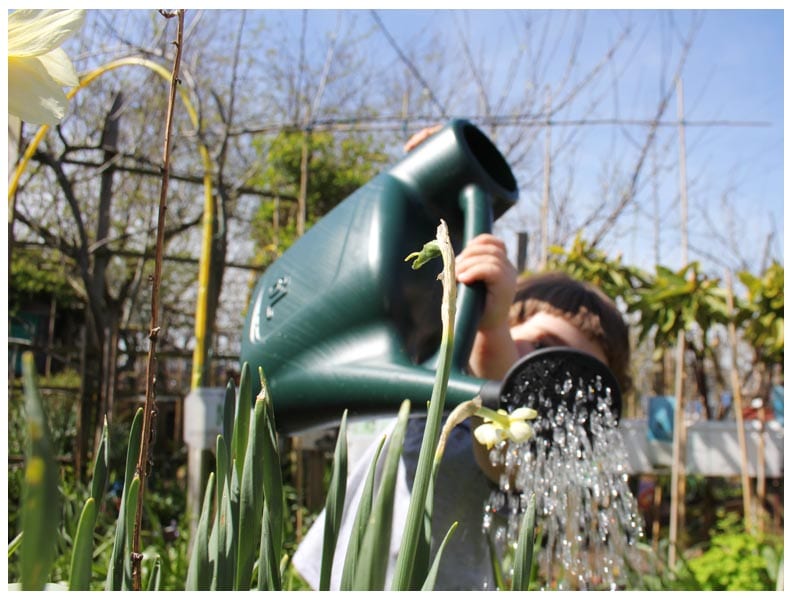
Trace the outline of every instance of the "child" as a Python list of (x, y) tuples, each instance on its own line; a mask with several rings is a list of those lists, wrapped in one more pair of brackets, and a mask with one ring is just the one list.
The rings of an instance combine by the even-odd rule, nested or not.
[[(591, 354), (609, 366), (617, 378), (623, 392), (628, 388), (629, 345), (627, 328), (614, 303), (594, 287), (558, 273), (531, 276), (517, 284), (515, 267), (508, 261), (503, 242), (489, 233), (473, 239), (456, 259), (457, 281), (468, 284), (482, 280), (486, 285), (486, 299), (469, 362), (469, 371), (480, 378), (500, 380), (518, 359), (541, 347), (570, 346)], [(496, 480), (487, 459), (487, 452), (476, 443), (472, 434), (474, 423), (466, 422), (451, 431), (435, 485), (433, 528), (437, 543), (455, 520), (459, 527), (444, 552), (435, 589), (458, 590), (493, 589), (488, 545), (481, 528), (484, 505)], [(409, 422), (397, 481), (387, 586), (390, 580), (400, 543), (425, 422), (425, 418), (412, 418)], [(338, 589), (350, 529), (359, 499), (357, 492), (361, 489), (372, 455), (372, 448), (349, 477), (347, 498), (333, 568), (332, 589)], [(311, 586), (318, 588), (323, 530), (322, 514), (307, 535), (294, 556), (294, 565)]]

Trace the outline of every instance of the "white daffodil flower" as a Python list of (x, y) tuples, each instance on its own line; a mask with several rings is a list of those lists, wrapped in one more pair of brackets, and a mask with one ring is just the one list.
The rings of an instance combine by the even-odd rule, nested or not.
[(474, 435), (478, 442), (484, 445), (489, 449), (498, 443), (506, 439), (516, 443), (527, 442), (534, 434), (532, 427), (525, 421), (535, 419), (538, 413), (533, 409), (525, 407), (520, 407), (508, 414), (503, 408), (495, 411), (482, 407), (475, 413), (484, 418), (484, 422), (474, 430)]
[(83, 25), (85, 10), (45, 10), (19, 9), (8, 15), (8, 112), (31, 124), (55, 125), (63, 118), (68, 101), (62, 87), (73, 87), (80, 83), (70, 59), (59, 46)]

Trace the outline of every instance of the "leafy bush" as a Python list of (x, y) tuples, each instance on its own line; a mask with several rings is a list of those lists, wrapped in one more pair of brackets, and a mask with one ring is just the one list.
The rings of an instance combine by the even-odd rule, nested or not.
[(739, 590), (744, 591), (776, 589), (776, 580), (783, 552), (783, 540), (777, 536), (746, 532), (740, 514), (719, 512), (719, 520), (711, 535), (709, 546), (703, 553), (687, 560), (687, 567), (701, 590)]

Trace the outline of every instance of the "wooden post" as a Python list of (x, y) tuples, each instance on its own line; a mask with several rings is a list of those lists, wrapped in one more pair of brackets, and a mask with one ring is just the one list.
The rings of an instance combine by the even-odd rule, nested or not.
[(544, 153), (544, 172), (543, 193), (541, 209), (541, 242), (540, 269), (544, 270), (546, 266), (548, 258), (548, 240), (549, 236), (548, 229), (548, 219), (551, 185), (551, 125), (550, 121), (551, 101), (551, 93), (548, 89), (546, 99), (546, 131)]
[(678, 532), (683, 529), (685, 518), (685, 477), (686, 455), (686, 438), (683, 382), (684, 376), (685, 331), (680, 331), (677, 348), (675, 383), (675, 397), (676, 401), (674, 413), (672, 459), (669, 536), (668, 563), (670, 569), (674, 568), (676, 560), (678, 547)]
[(51, 376), (52, 360), (52, 355), (54, 348), (55, 323), (57, 315), (57, 298), (53, 295), (50, 299), (50, 309), (48, 323), (47, 350), (45, 360), (45, 367), (44, 372), (46, 377)]
[(528, 242), (529, 238), (527, 232), (520, 232), (517, 234), (518, 244), (516, 265), (518, 274), (523, 273), (526, 269), (527, 265), (528, 251)]
[(310, 134), (309, 129), (306, 125), (303, 131), (300, 164), (300, 180), (298, 200), (297, 227), (297, 236), (300, 237), (304, 234), (305, 230), (307, 215), (307, 194), (308, 174), (309, 152), (309, 142)]
[[(668, 563), (670, 569), (674, 568), (678, 549), (678, 532), (683, 529), (685, 518), (685, 477), (686, 455), (686, 438), (683, 389), (684, 375), (685, 331), (681, 330), (678, 337), (675, 384), (675, 395), (676, 401), (673, 434), (673, 457), (671, 481), (671, 500), (669, 538)], [(678, 104), (679, 138), (679, 163), (681, 246), (681, 260), (684, 267), (688, 264), (688, 229), (686, 167), (683, 88), (681, 79), (676, 80)]]
[(746, 442), (743, 414), (743, 404), (737, 367), (737, 339), (734, 321), (734, 305), (731, 273), (727, 271), (727, 306), (731, 316), (728, 326), (729, 341), (731, 348), (731, 358), (732, 362), (731, 373), (731, 383), (733, 390), (733, 398), (741, 464), (741, 478), (744, 520), (747, 531), (752, 531), (754, 523), (754, 517), (752, 513), (751, 486), (748, 468), (748, 453)]
[(758, 410), (759, 425), (758, 444), (757, 473), (757, 487), (756, 491), (757, 505), (754, 517), (757, 521), (758, 529), (761, 533), (764, 529), (765, 521), (766, 479), (765, 470), (765, 424), (766, 420), (765, 399), (761, 398)]
[(291, 436), (292, 466), (297, 499), (296, 506), (295, 533), (296, 543), (301, 542), (303, 525), (304, 501), (304, 467), (303, 462), (302, 439), (298, 436)]
[(659, 475), (655, 475), (654, 480), (655, 484), (653, 492), (653, 502), (651, 511), (652, 531), (652, 546), (655, 553), (658, 553), (660, 533), (661, 519), (662, 489)]

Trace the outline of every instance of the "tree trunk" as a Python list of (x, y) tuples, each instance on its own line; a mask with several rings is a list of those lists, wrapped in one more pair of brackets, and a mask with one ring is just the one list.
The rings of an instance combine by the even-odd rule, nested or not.
[(111, 348), (117, 341), (120, 318), (119, 302), (108, 295), (107, 270), (112, 255), (108, 238), (112, 223), (111, 213), (113, 193), (114, 162), (118, 152), (117, 147), (120, 111), (123, 101), (122, 93), (117, 93), (106, 119), (102, 134), (105, 167), (101, 175), (95, 240), (93, 253), (87, 248), (82, 249), (86, 262), (92, 257), (92, 270), (88, 264), (84, 264), (83, 277), (88, 297), (88, 308), (86, 312), (87, 333), (85, 337), (82, 390), (78, 416), (78, 440), (74, 466), (79, 477), (86, 473), (89, 443), (98, 444), (101, 426), (101, 416), (109, 412), (114, 389), (114, 363), (117, 359), (117, 348)]

